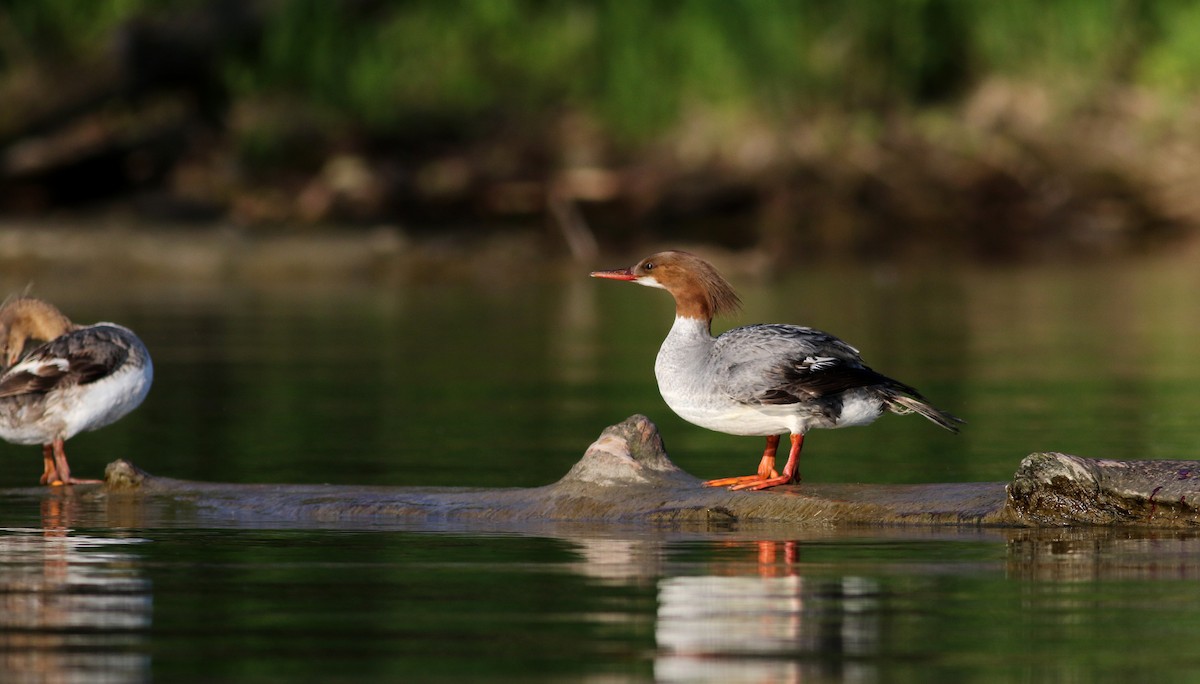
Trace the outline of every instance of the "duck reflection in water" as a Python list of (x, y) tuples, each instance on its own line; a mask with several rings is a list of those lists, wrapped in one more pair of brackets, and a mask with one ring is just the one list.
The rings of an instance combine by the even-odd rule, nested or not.
[(150, 658), (140, 646), (151, 623), (153, 602), (150, 582), (141, 575), (140, 565), (130, 546), (145, 541), (139, 538), (104, 538), (74, 534), (71, 528), (81, 501), (66, 490), (54, 490), (41, 502), (42, 528), (0, 528), (0, 681), (96, 681), (123, 682), (148, 681)]
[[(795, 541), (752, 541), (757, 561), (757, 573), (748, 575), (742, 562), (709, 575), (668, 577), (660, 583), (656, 636), (659, 653), (655, 661), (655, 681), (801, 681), (830, 678), (871, 679), (871, 672), (850, 673), (849, 669), (873, 669), (868, 658), (880, 650), (880, 589), (873, 580), (854, 576), (817, 578), (798, 573), (800, 543)], [(739, 541), (738, 549), (749, 545)]]

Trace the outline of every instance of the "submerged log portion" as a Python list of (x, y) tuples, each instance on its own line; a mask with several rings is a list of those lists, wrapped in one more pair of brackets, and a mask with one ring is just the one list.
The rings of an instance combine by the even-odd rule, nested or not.
[(535, 522), (659, 522), (721, 526), (740, 523), (781, 523), (802, 526), (869, 525), (1062, 526), (1075, 524), (1183, 527), (1200, 523), (1194, 503), (1200, 501), (1200, 462), (1158, 461), (1098, 461), (1062, 454), (1036, 453), (1023, 460), (1012, 483), (971, 483), (914, 485), (804, 484), (779, 487), (763, 492), (736, 492), (702, 487), (700, 481), (670, 462), (654, 423), (637, 415), (605, 430), (573, 468), (558, 482), (541, 487), (500, 489), (219, 484), (176, 480), (149, 475), (123, 460), (108, 465), (104, 495), (115, 501), (136, 497), (188, 508), (199, 519), (318, 521), (365, 519), (403, 519), (418, 522), (506, 523)]

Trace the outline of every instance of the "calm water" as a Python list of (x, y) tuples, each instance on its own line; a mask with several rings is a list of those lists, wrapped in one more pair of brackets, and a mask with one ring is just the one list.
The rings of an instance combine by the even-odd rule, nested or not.
[[(530, 528), (422, 527), (382, 519), (341, 526), (272, 521), (220, 527), (172, 509), (139, 516), (96, 500), (30, 488), (41, 471), (37, 448), (2, 445), (0, 485), (0, 681), (546, 680), (561, 681), (1107, 681), (1200, 679), (1200, 535), (1111, 531), (676, 529), (560, 525)], [(157, 382), (143, 408), (117, 425), (71, 440), (71, 465), (83, 476), (99, 476), (106, 463), (121, 456), (158, 475), (219, 481), (415, 485), (532, 486), (557, 480), (604, 427), (638, 411), (658, 422), (674, 461), (702, 478), (751, 472), (761, 442), (711, 433), (674, 418), (656, 396), (652, 360), (672, 315), (665, 293), (580, 276), (383, 286), (77, 288), (39, 280), (36, 292), (55, 300), (77, 320), (113, 319), (138, 329), (156, 358)], [(791, 321), (822, 327), (857, 345), (872, 366), (911, 384), (970, 423), (957, 438), (913, 417), (885, 417), (871, 427), (812, 434), (801, 470), (809, 481), (896, 482), (1006, 480), (1027, 452), (1048, 449), (1112, 458), (1195, 458), (1200, 410), (1200, 270), (1183, 258), (1103, 267), (1007, 270), (826, 270), (765, 282), (735, 274), (747, 310), (736, 322)]]

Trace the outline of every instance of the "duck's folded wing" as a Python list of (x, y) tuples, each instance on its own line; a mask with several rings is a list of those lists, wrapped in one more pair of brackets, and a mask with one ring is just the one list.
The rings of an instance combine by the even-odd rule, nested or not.
[(915, 394), (915, 390), (856, 362), (838, 358), (813, 356), (795, 359), (778, 366), (773, 374), (774, 383), (759, 396), (759, 402), (767, 404), (785, 404), (821, 398), (861, 387), (884, 386), (893, 387), (902, 392)]
[(114, 333), (104, 329), (83, 329), (60, 337), (33, 350), (24, 358), (0, 376), (0, 398), (32, 393), (45, 393), (61, 387), (92, 383), (111, 374), (126, 361), (129, 355), (128, 348), (116, 339)]
[(62, 386), (69, 377), (69, 361), (65, 359), (51, 359), (31, 360), (27, 359), (15, 365), (0, 378), (0, 398), (39, 393), (46, 393), (57, 387)]
[(750, 404), (787, 404), (812, 400), (854, 388), (889, 382), (888, 378), (863, 365), (856, 349), (827, 333), (805, 327), (785, 325), (756, 325), (733, 329), (720, 336), (714, 348), (714, 358), (717, 362), (716, 379), (723, 392), (737, 401)]

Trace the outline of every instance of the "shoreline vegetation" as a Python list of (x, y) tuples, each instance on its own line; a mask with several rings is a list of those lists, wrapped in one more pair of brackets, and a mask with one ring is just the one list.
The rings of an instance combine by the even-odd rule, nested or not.
[(1163, 251), (1195, 235), (1200, 224), (1200, 101), (1200, 11), (1187, 2), (1075, 2), (916, 0), (910, 2), (632, 3), (615, 0), (545, 2), (211, 1), (173, 3), (67, 1), (9, 4), (0, 15), (0, 221), (9, 226), (70, 225), (81, 217), (112, 223), (229, 225), (250, 233), (316, 236), (356, 231), (385, 253), (393, 240), (548, 231), (578, 259), (651, 242), (705, 243), (760, 252), (772, 259), (959, 257), (994, 262), (1110, 256)]

